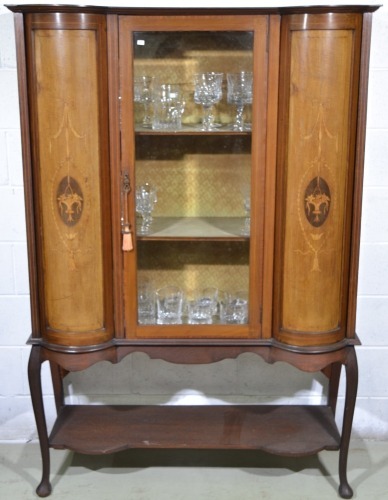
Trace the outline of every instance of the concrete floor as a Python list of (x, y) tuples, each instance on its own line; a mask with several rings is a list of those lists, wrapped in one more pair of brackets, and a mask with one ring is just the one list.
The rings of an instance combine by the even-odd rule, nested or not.
[[(107, 456), (86, 456), (65, 451), (51, 450), (53, 499), (92, 500), (258, 500), (266, 499), (305, 500), (337, 499), (338, 477), (338, 452), (322, 452), (317, 456), (296, 459), (282, 458), (254, 452), (158, 451), (151, 450), (137, 451), (130, 450)], [(381, 442), (352, 440), (348, 466), (348, 479), (355, 492), (354, 499), (377, 500), (388, 499), (388, 442)], [(16, 444), (0, 443), (0, 499), (5, 500), (27, 500), (36, 498), (35, 489), (40, 479), (41, 467), (39, 447), (37, 443)]]

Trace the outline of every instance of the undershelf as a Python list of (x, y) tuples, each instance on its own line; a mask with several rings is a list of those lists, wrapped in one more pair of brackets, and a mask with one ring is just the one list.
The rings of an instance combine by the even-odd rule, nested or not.
[(226, 405), (214, 406), (133, 406), (67, 405), (62, 408), (50, 436), (50, 446), (59, 449), (67, 449), (86, 454), (107, 454), (130, 448), (199, 449), (256, 449), (283, 456), (302, 456), (314, 454), (324, 449), (335, 450), (339, 449), (340, 438), (331, 408), (327, 406), (309, 405), (250, 405), (230, 406)]

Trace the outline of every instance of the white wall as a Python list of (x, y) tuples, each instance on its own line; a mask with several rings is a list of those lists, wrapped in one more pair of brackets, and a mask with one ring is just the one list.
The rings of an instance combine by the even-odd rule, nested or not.
[[(385, 6), (374, 15), (371, 60), (367, 137), (366, 166), (357, 325), (364, 346), (357, 348), (360, 368), (360, 382), (354, 426), (354, 437), (388, 439), (388, 362), (388, 293), (388, 10)], [(31, 408), (26, 372), (29, 350), (25, 343), (30, 331), (25, 225), (22, 183), (22, 174), (14, 35), (12, 14), (0, 5), (0, 440), (25, 440), (36, 439), (35, 426)], [(190, 403), (254, 401), (320, 401), (322, 392), (321, 378), (303, 374), (283, 364), (267, 365), (254, 355), (244, 355), (235, 360), (226, 360), (213, 365), (181, 367), (156, 360), (151, 361), (144, 354), (134, 354), (116, 366), (102, 363), (81, 374), (73, 375), (69, 382), (69, 401), (120, 401), (162, 403)], [(44, 366), (44, 389), (50, 422), (53, 417), (53, 401), (48, 369)], [(132, 6), (168, 5), (165, 1), (145, 2), (127, 2)], [(210, 5), (209, 1), (190, 2), (191, 6)], [(214, 6), (225, 5), (225, 2), (213, 2)], [(241, 2), (232, 2), (236, 6), (243, 6)], [(179, 2), (168, 2), (179, 7)], [(300, 2), (277, 2), (283, 4)], [(249, 7), (253, 2), (244, 2)]]

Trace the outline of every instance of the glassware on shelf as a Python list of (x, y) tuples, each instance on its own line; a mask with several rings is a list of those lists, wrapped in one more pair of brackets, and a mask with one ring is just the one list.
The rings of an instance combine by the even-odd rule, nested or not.
[(217, 313), (217, 315), (220, 323), (224, 323), (223, 319), (225, 315), (225, 308), (228, 303), (229, 303), (230, 299), (230, 295), (227, 291), (221, 290), (218, 291)]
[(242, 236), (250, 236), (250, 229), (251, 221), (250, 216), (251, 206), (251, 202), (250, 195), (248, 194), (244, 196), (244, 204), (245, 216), (244, 220), (243, 225), (240, 232)]
[(214, 287), (207, 287), (201, 290), (202, 297), (202, 301), (206, 302), (210, 305), (212, 312), (212, 316), (216, 315), (217, 311), (218, 291), (218, 289)]
[(189, 298), (187, 305), (188, 324), (211, 324), (213, 320), (213, 316), (216, 314), (217, 308), (217, 303), (218, 289), (210, 287), (200, 290), (194, 291)]
[(154, 206), (157, 201), (157, 197), (156, 188), (149, 183), (144, 183), (146, 184), (141, 185), (136, 188), (136, 212), (140, 214), (142, 218), (141, 226), (137, 228), (137, 232), (142, 235), (148, 235), (152, 221), (152, 213)]
[(166, 325), (187, 323), (193, 325), (228, 324), (248, 324), (248, 292), (244, 291), (231, 292), (225, 292), (212, 287), (185, 292), (179, 287), (174, 285), (167, 285), (155, 291), (148, 280), (140, 280), (137, 291), (138, 323), (142, 325), (150, 325), (155, 324)]
[(138, 320), (139, 324), (155, 324), (155, 293), (151, 284), (148, 280), (143, 280), (138, 283), (137, 293), (138, 301), (137, 303), (138, 307)]
[(180, 86), (176, 84), (162, 84), (154, 87), (154, 114), (152, 122), (152, 128), (155, 130), (179, 130), (182, 126), (182, 116), (185, 108), (185, 104)]
[(183, 295), (183, 291), (177, 286), (166, 286), (156, 291), (157, 317), (157, 324), (182, 324)]
[(193, 300), (188, 302), (188, 324), (212, 324), (212, 318), (211, 311), (208, 304), (205, 303), (200, 300)]
[(220, 301), (220, 322), (223, 324), (246, 324), (248, 321), (248, 293), (243, 291), (239, 291), (232, 294), (225, 293)]
[(151, 106), (153, 99), (153, 90), (155, 78), (151, 76), (140, 76), (139, 78), (135, 78), (134, 83), (134, 101), (143, 104), (144, 110), (142, 125), (145, 128), (152, 128)]
[(223, 73), (208, 72), (204, 73), (199, 73), (194, 75), (194, 103), (202, 105), (203, 111), (202, 130), (206, 131), (210, 131), (220, 126), (221, 125), (214, 123), (213, 106), (221, 100), (222, 96), (222, 87)]
[(252, 92), (253, 76), (251, 72), (242, 71), (238, 73), (227, 73), (227, 102), (236, 106), (236, 113), (232, 129), (238, 131), (251, 130), (251, 125), (244, 123), (244, 106), (252, 103)]

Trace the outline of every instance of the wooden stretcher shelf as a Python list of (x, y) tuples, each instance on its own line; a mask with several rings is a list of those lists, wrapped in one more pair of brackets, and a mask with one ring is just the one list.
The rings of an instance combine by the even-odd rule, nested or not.
[(69, 405), (62, 408), (50, 437), (50, 446), (59, 449), (68, 449), (85, 454), (100, 454), (111, 453), (130, 448), (216, 449), (257, 449), (284, 456), (302, 456), (314, 454), (324, 449), (335, 450), (339, 448), (340, 438), (332, 411), (329, 406), (307, 405), (300, 406), (254, 405), (231, 406), (227, 405), (211, 406), (131, 406)]

